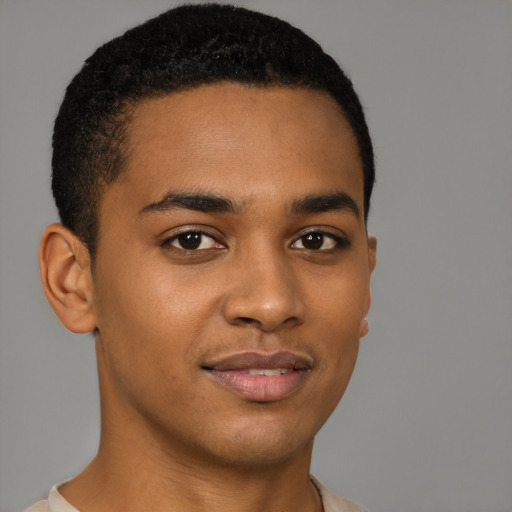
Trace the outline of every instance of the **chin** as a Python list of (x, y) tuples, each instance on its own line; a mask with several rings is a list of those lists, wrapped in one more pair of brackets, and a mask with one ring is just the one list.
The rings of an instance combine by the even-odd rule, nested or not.
[(226, 436), (228, 432), (224, 432), (223, 439), (213, 439), (211, 435), (204, 439), (202, 448), (205, 452), (209, 452), (216, 465), (227, 466), (243, 466), (247, 467), (258, 466), (279, 465), (289, 461), (299, 454), (303, 456), (305, 452), (312, 452), (314, 434), (305, 434), (294, 429), (286, 430), (265, 429), (255, 427), (246, 428), (242, 431), (232, 433), (232, 435)]

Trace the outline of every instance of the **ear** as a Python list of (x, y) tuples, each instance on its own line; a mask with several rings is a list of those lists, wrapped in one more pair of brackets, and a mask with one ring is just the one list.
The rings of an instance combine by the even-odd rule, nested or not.
[[(376, 265), (376, 261), (377, 239), (373, 236), (369, 236), (367, 244), (368, 244), (368, 261), (370, 276), (372, 275)], [(361, 320), (360, 331), (360, 338), (364, 337), (369, 331), (369, 326), (367, 318), (371, 303), (371, 292), (369, 289), (367, 302), (365, 310), (365, 317)]]
[(372, 236), (368, 236), (368, 261), (369, 263), (370, 275), (372, 275), (376, 265), (377, 240), (376, 237)]
[(41, 280), (46, 297), (55, 312), (66, 328), (75, 333), (87, 333), (95, 330), (96, 325), (92, 309), (93, 291), (90, 254), (87, 248), (77, 236), (61, 224), (56, 223), (48, 226), (43, 232), (39, 252), (39, 260)]

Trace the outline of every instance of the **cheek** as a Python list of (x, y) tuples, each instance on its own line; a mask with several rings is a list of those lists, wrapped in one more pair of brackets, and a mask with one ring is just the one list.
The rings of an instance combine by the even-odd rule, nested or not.
[(155, 278), (147, 269), (143, 272), (133, 273), (129, 281), (115, 274), (111, 274), (98, 291), (99, 340), (104, 371), (102, 376), (112, 396), (122, 397), (145, 415), (150, 416), (169, 407), (179, 411), (183, 404), (199, 399), (194, 387), (198, 371), (194, 364), (200, 332), (201, 320), (209, 316), (209, 307), (205, 300), (198, 301), (193, 287), (187, 287), (183, 290), (171, 277)]
[(151, 268), (148, 264), (144, 267), (133, 265), (137, 269), (128, 275), (120, 268), (98, 274), (98, 286), (95, 291), (95, 310), (99, 332), (106, 350), (115, 358), (132, 365), (135, 359), (139, 366), (151, 366), (152, 373), (165, 364), (166, 368), (184, 364), (184, 360), (191, 358), (187, 354), (194, 349), (194, 342), (199, 336), (199, 331), (208, 322), (214, 308), (212, 287), (208, 286), (184, 272), (171, 273), (168, 268)]
[(369, 277), (364, 267), (360, 268), (354, 268), (341, 269), (338, 275), (328, 274), (320, 279), (312, 280), (308, 285), (310, 292), (309, 304), (310, 308), (314, 308), (315, 316), (323, 322), (325, 328), (339, 332), (343, 338), (359, 331), (360, 322), (364, 318), (369, 297)]
[(364, 272), (357, 273), (357, 268), (336, 279), (331, 278), (321, 293), (317, 293), (315, 299), (310, 302), (314, 309), (310, 309), (310, 314), (315, 316), (316, 333), (312, 333), (322, 346), (325, 353), (322, 359), (325, 366), (324, 370), (330, 374), (334, 385), (344, 387), (348, 382), (353, 370), (358, 352), (361, 322), (365, 316), (367, 303), (369, 295), (369, 281)]

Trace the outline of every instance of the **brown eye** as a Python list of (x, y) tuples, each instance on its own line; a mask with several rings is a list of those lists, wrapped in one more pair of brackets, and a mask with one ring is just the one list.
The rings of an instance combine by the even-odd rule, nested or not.
[(322, 248), (324, 241), (324, 235), (320, 233), (310, 233), (301, 237), (303, 247), (310, 250), (318, 250)]
[(200, 231), (186, 231), (174, 236), (171, 238), (165, 241), (165, 245), (169, 245), (175, 248), (187, 251), (196, 251), (223, 247), (222, 245), (216, 241), (213, 237)]
[(292, 249), (297, 249), (313, 251), (327, 251), (346, 246), (348, 241), (332, 234), (319, 231), (314, 231), (303, 235), (292, 244)]
[(203, 235), (200, 233), (194, 232), (186, 233), (179, 235), (176, 239), (177, 244), (182, 248), (188, 250), (194, 250), (198, 248), (201, 244), (202, 239)]

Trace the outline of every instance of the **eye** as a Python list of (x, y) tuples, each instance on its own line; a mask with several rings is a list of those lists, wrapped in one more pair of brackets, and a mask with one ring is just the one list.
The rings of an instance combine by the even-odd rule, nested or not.
[(313, 231), (303, 235), (293, 243), (291, 247), (294, 249), (299, 249), (313, 251), (329, 251), (350, 245), (347, 239), (333, 235), (333, 234), (320, 231)]
[(163, 246), (169, 246), (186, 251), (198, 251), (225, 247), (217, 241), (217, 240), (207, 233), (200, 231), (185, 231), (171, 237), (164, 241)]

